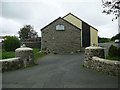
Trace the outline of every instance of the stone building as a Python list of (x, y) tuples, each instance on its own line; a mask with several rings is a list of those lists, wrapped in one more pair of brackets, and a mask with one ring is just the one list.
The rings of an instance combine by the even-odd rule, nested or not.
[(96, 45), (97, 47), (98, 43), (98, 30), (97, 30), (93, 27), (88, 24), (77, 17), (70, 13), (68, 14), (62, 18), (60, 17), (49, 24), (43, 28), (41, 30), (42, 37), (41, 38), (41, 49), (42, 51), (46, 51), (48, 53), (60, 53), (58, 54), (67, 53), (75, 53), (80, 51), (82, 47), (86, 47), (92, 45)]

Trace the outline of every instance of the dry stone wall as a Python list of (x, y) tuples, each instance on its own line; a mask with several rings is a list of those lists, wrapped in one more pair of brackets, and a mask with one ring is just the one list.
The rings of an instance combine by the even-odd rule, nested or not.
[(7, 71), (14, 70), (21, 68), (24, 68), (30, 66), (30, 65), (34, 65), (35, 63), (34, 64), (33, 50), (34, 49), (26, 47), (22, 47), (15, 50), (15, 56), (17, 57), (13, 58), (12, 58), (0, 60), (0, 67), (1, 65), (0, 70), (2, 70), (3, 72)]
[(97, 47), (92, 46), (85, 48), (85, 53), (84, 66), (88, 68), (92, 69), (99, 72), (105, 73), (109, 75), (115, 75), (113, 76), (120, 75), (120, 61), (113, 61), (105, 59), (103, 58), (105, 57), (104, 54), (104, 49), (100, 47)]
[(100, 47), (91, 46), (86, 48), (85, 49), (85, 53), (84, 66), (89, 67), (91, 66), (92, 57), (94, 56), (98, 56), (99, 57), (104, 58), (104, 49)]
[(25, 67), (31, 64), (34, 64), (34, 62), (33, 49), (31, 48), (26, 47), (22, 47), (15, 50), (15, 55), (16, 57), (20, 57), (21, 59), (22, 60), (23, 60), (24, 65), (27, 65)]
[(99, 72), (102, 72), (107, 74), (117, 76), (115, 75), (120, 75), (120, 61), (113, 61), (101, 58), (97, 57), (92, 57), (91, 65), (90, 69), (91, 67), (94, 71), (95, 70)]
[(0, 60), (0, 64), (1, 64), (0, 70), (2, 70), (2, 72), (13, 70), (16, 70), (24, 67), (23, 61), (19, 58), (21, 57), (15, 57), (17, 58), (13, 58)]

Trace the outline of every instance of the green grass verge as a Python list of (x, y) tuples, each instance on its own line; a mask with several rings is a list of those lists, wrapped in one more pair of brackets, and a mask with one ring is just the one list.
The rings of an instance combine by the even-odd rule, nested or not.
[(38, 59), (44, 56), (45, 56), (45, 54), (39, 51), (41, 50), (37, 48), (34, 48), (33, 51), (35, 61), (36, 65), (38, 63)]
[[(2, 59), (14, 58), (15, 56), (15, 52), (11, 51), (8, 52), (3, 49), (2, 52)], [(39, 48), (38, 48), (33, 48), (33, 51), (35, 62), (37, 62), (37, 60), (41, 57), (45, 55), (44, 53), (43, 55), (42, 51), (41, 53)]]
[(14, 58), (15, 56), (15, 52), (11, 51), (8, 52), (4, 50), (2, 50), (2, 59)]

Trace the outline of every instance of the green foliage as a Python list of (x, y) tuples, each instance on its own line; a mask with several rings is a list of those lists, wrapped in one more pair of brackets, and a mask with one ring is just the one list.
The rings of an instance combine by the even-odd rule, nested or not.
[(15, 51), (15, 49), (20, 47), (20, 43), (19, 39), (15, 36), (5, 36), (4, 39), (3, 44), (3, 48), (4, 46), (5, 51)]
[[(4, 50), (3, 48), (2, 53), (2, 59), (14, 58), (15, 56), (15, 52), (13, 51), (9, 51), (9, 52)], [(37, 62), (37, 60), (41, 57), (45, 55), (41, 52), (38, 51), (40, 51), (39, 48), (34, 48), (33, 51), (35, 62)]]
[(37, 63), (39, 62), (37, 62), (39, 58), (44, 56), (45, 54), (39, 51), (41, 50), (37, 48), (34, 48), (33, 50), (35, 62)]
[(115, 18), (112, 19), (112, 21), (119, 18), (117, 17), (120, 17), (120, 0), (102, 0), (102, 5), (104, 9), (103, 12), (104, 13), (107, 15), (111, 14), (115, 15)]
[(4, 50), (2, 50), (2, 59), (14, 58), (15, 56), (15, 52), (14, 51), (10, 51), (8, 52)]
[(18, 31), (19, 37), (21, 40), (34, 38), (38, 37), (37, 32), (32, 29), (34, 28), (30, 25), (25, 25), (24, 27), (19, 30), (21, 31)]
[(98, 41), (99, 43), (103, 43), (110, 42), (110, 39), (108, 38), (104, 38), (98, 37)]
[(120, 48), (118, 48), (118, 56), (120, 56)]
[(109, 59), (116, 60), (120, 61), (120, 48), (114, 47), (116, 46), (111, 45), (108, 52), (108, 57), (107, 58)]
[(108, 54), (110, 57), (117, 56), (118, 53), (117, 50), (118, 52), (117, 48), (118, 47), (116, 47), (112, 45), (111, 45), (109, 49)]
[(119, 39), (120, 41), (120, 33), (116, 35), (111, 38), (111, 41), (113, 41), (117, 39)]
[(112, 60), (120, 61), (120, 56), (109, 57), (108, 55), (107, 59)]

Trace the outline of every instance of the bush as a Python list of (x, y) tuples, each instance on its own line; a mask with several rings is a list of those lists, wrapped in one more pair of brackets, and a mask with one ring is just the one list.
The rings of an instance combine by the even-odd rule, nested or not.
[(15, 49), (20, 47), (20, 43), (19, 39), (15, 36), (5, 36), (4, 39), (3, 44), (3, 48), (4, 46), (5, 51), (15, 51)]
[(120, 58), (120, 48), (118, 48), (118, 55)]
[(2, 59), (14, 58), (15, 56), (15, 52), (11, 51), (7, 52), (4, 50), (2, 50)]
[(111, 41), (113, 41), (117, 39), (120, 39), (120, 33), (116, 35), (111, 38)]
[(98, 37), (98, 41), (99, 43), (103, 43), (110, 42), (110, 40), (111, 39), (107, 38)]
[(117, 47), (116, 47), (112, 45), (111, 45), (108, 52), (109, 57), (119, 56), (118, 55), (118, 51)]
[(38, 48), (33, 48), (34, 58), (36, 60), (41, 57), (45, 55), (41, 52), (40, 53), (40, 49)]

